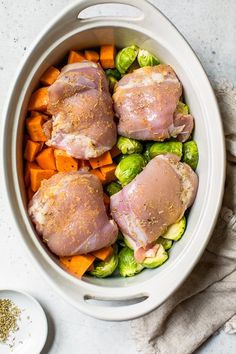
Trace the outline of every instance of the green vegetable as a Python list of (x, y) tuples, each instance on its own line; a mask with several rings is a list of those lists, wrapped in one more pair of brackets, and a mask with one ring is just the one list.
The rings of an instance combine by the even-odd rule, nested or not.
[(142, 265), (146, 268), (155, 268), (163, 264), (168, 258), (168, 254), (165, 250), (163, 246), (160, 243), (160, 245), (155, 256), (153, 257), (146, 257), (142, 263)]
[(122, 188), (120, 184), (116, 182), (112, 182), (105, 187), (107, 188), (105, 188), (109, 196), (111, 196), (119, 192)]
[(189, 165), (190, 165), (193, 170), (195, 170), (197, 166), (199, 157), (197, 143), (193, 140), (186, 142), (183, 145), (183, 161)]
[(150, 66), (154, 66), (160, 64), (160, 62), (158, 58), (153, 55), (148, 51), (143, 49), (139, 49), (138, 55), (137, 59), (140, 66), (141, 67)]
[(177, 155), (181, 157), (182, 155), (182, 143), (180, 142), (173, 141), (169, 141), (167, 142), (158, 142), (153, 144), (150, 148), (150, 157), (153, 158), (158, 155), (163, 154), (172, 153)]
[(118, 149), (123, 153), (121, 154), (126, 154), (141, 153), (143, 149), (143, 147), (141, 143), (137, 140), (128, 138), (126, 137), (120, 136), (118, 139), (117, 145)]
[(95, 276), (99, 278), (104, 278), (109, 276), (113, 274), (116, 269), (118, 265), (118, 258), (117, 251), (117, 247), (114, 247), (114, 251), (111, 257), (106, 261), (95, 261), (94, 264), (94, 270), (90, 271), (90, 274)]
[(110, 76), (115, 78), (117, 81), (121, 79), (121, 75), (119, 71), (116, 69), (107, 69), (105, 72), (108, 77), (110, 77)]
[(110, 91), (114, 92), (113, 91), (115, 86), (117, 82), (116, 78), (115, 78), (112, 76), (108, 76), (109, 84)]
[(143, 155), (145, 158), (148, 163), (151, 159), (150, 154), (150, 150), (151, 146), (155, 143), (151, 142), (147, 142), (149, 143), (146, 143), (145, 147), (145, 151), (144, 151)]
[(134, 257), (134, 253), (130, 248), (126, 247), (124, 247), (120, 252), (118, 257), (119, 259), (118, 267), (120, 275), (123, 277), (128, 277), (133, 276), (139, 273), (143, 270), (144, 267), (141, 264), (137, 263)]
[(164, 248), (166, 250), (170, 249), (172, 247), (173, 241), (171, 240), (166, 239), (161, 237), (159, 237), (157, 243), (160, 243)]
[(184, 115), (190, 114), (189, 113), (189, 109), (188, 105), (184, 104), (183, 102), (179, 101), (176, 108), (176, 113), (180, 113)]
[(138, 174), (142, 171), (145, 166), (146, 162), (144, 158), (141, 154), (131, 154), (121, 160), (117, 167), (116, 166), (115, 174), (117, 178), (120, 182), (122, 186), (123, 187), (133, 180), (136, 176)]
[(131, 45), (131, 46), (123, 48), (124, 49), (120, 50), (116, 56), (115, 63), (116, 63), (116, 67), (121, 74), (125, 74), (129, 68), (135, 60), (137, 56), (138, 52), (138, 47), (135, 45)]
[(163, 238), (170, 240), (177, 241), (181, 238), (185, 231), (186, 227), (186, 219), (184, 216), (180, 221), (168, 227), (167, 231), (162, 235), (162, 239)]

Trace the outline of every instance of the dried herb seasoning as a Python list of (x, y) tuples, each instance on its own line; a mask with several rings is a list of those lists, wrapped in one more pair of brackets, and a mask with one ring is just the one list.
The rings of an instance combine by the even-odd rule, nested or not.
[(10, 334), (18, 330), (18, 325), (17, 323), (20, 316), (21, 310), (9, 299), (0, 299), (0, 343), (6, 343), (8, 339)]

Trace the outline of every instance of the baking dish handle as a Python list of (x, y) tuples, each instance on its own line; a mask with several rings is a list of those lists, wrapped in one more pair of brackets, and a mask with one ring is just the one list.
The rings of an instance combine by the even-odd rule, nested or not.
[(111, 4), (118, 5), (126, 5), (138, 9), (141, 15), (133, 16), (113, 16), (113, 19), (121, 21), (148, 22), (144, 20), (150, 19), (151, 15), (156, 8), (150, 3), (146, 0), (84, 0), (80, 0), (74, 4), (70, 7), (68, 12), (64, 16), (64, 20), (67, 20), (69, 22), (73, 22), (76, 20), (80, 22), (80, 24), (96, 21), (109, 19), (110, 15), (103, 15), (93, 16), (86, 18), (81, 17), (81, 13), (85, 10), (97, 5)]
[(81, 292), (78, 296), (76, 306), (83, 312), (86, 307), (85, 313), (91, 316), (102, 320), (115, 321), (121, 321), (133, 319), (141, 316), (149, 312), (150, 308), (154, 308), (151, 304), (152, 300), (152, 296), (148, 293), (144, 293), (134, 294), (127, 296), (123, 295), (117, 295), (117, 289), (112, 289), (114, 290), (114, 294), (108, 296), (104, 296), (104, 290), (102, 295), (98, 293), (94, 294), (90, 294), (84, 293), (82, 296)]

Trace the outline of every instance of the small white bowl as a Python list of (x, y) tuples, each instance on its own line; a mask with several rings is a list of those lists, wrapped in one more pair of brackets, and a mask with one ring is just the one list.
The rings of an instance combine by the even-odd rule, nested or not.
[(12, 347), (7, 344), (0, 343), (0, 354), (12, 354), (16, 353), (31, 354), (39, 354), (43, 348), (46, 341), (48, 329), (47, 320), (44, 311), (38, 301), (28, 294), (21, 291), (15, 290), (5, 289), (7, 290), (0, 290), (0, 299), (10, 299), (21, 311), (20, 318), (18, 322), (19, 327), (18, 331), (12, 333), (9, 338), (9, 344), (15, 343)]

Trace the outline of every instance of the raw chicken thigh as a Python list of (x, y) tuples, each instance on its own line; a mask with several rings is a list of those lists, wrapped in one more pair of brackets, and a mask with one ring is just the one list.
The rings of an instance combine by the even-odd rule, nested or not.
[(175, 114), (178, 102), (182, 93), (182, 86), (173, 69), (167, 65), (156, 65), (158, 66), (140, 68), (131, 73), (124, 76), (117, 84), (115, 88), (115, 92), (113, 96), (115, 112), (119, 119), (118, 132), (120, 135), (135, 139), (161, 141), (171, 137), (177, 137), (178, 140), (185, 141), (189, 138), (193, 128), (193, 117), (190, 115)]
[(38, 191), (33, 197), (29, 205), (29, 214), (36, 227), (37, 232), (41, 235), (51, 251), (60, 256), (69, 256), (88, 253), (113, 244), (116, 240), (118, 232), (117, 226), (113, 220), (109, 220), (106, 212), (103, 200), (103, 191), (101, 183), (97, 177), (89, 173), (80, 171), (59, 173), (47, 180), (43, 181)]
[(123, 234), (134, 248), (136, 259), (141, 262), (145, 257), (145, 252), (149, 250), (156, 242), (158, 238), (166, 231), (167, 227), (180, 220), (187, 208), (191, 206), (195, 198), (198, 184), (198, 179), (196, 173), (186, 164), (179, 161), (180, 159), (177, 155), (171, 154), (166, 155), (160, 155), (151, 160), (141, 173), (130, 183), (119, 192), (113, 195), (110, 202), (111, 213)]
[(53, 115), (50, 128), (50, 123), (46, 123), (45, 132), (48, 138), (47, 145), (64, 150), (69, 154), (76, 158), (87, 159), (101, 155), (106, 151), (112, 148), (116, 141), (116, 127), (113, 118), (114, 115), (112, 105), (112, 100), (109, 91), (107, 79), (105, 74), (101, 67), (95, 63), (88, 61), (66, 65), (62, 70), (57, 80), (48, 88), (49, 96), (48, 112)]

